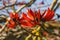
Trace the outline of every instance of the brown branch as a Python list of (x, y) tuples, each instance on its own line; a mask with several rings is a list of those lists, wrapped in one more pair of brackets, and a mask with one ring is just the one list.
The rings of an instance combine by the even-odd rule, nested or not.
[(58, 0), (53, 0), (53, 3), (51, 5), (51, 10), (53, 10)]
[(60, 5), (60, 2), (59, 2), (54, 10), (55, 12), (56, 10), (56, 8), (57, 10)]
[(6, 22), (6, 19), (8, 16), (1, 14), (0, 17), (0, 22)]
[(24, 4), (20, 3), (15, 3), (11, 5), (6, 5), (1, 7), (0, 10), (4, 9), (8, 7), (11, 7), (17, 5), (24, 5), (28, 3), (22, 3)]
[(5, 7), (10, 7), (14, 5), (15, 5), (17, 0), (13, 0), (15, 1), (14, 4), (10, 5), (5, 5), (0, 8), (0, 10), (7, 8)]
[(7, 23), (8, 25), (8, 21), (7, 21), (0, 30), (0, 34), (5, 28), (6, 26)]
[[(58, 36), (60, 37), (60, 35), (55, 33), (49, 32), (50, 31), (46, 29), (46, 26), (45, 28), (43, 21), (40, 25), (42, 29), (48, 33), (48, 34)], [(50, 27), (51, 27), (51, 26), (50, 25)]]
[(30, 2), (22, 6), (22, 8), (19, 8), (16, 12), (18, 13), (20, 11), (24, 8), (32, 5), (36, 0), (31, 0)]

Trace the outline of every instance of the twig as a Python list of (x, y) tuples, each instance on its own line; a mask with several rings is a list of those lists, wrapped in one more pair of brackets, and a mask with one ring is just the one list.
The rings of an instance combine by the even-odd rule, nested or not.
[(10, 7), (16, 5), (16, 2), (18, 0), (14, 0), (15, 2), (14, 4), (10, 5), (5, 5), (0, 8), (0, 10), (7, 8), (5, 7)]
[(0, 17), (0, 22), (5, 22), (7, 17), (9, 17), (3, 14), (1, 14)]
[(7, 23), (8, 25), (8, 21), (7, 21), (2, 28), (1, 30), (0, 28), (0, 33), (5, 29), (6, 25)]
[(60, 2), (59, 2), (54, 10), (55, 12), (56, 10), (60, 5)]
[(53, 3), (51, 5), (51, 10), (53, 10), (58, 0), (53, 0)]
[(31, 0), (30, 2), (24, 5), (16, 11), (17, 13), (23, 9), (25, 7), (31, 6), (36, 0)]
[(42, 29), (51, 35), (59, 36), (60, 38), (60, 35), (58, 34), (52, 33), (48, 31), (50, 30), (48, 30), (44, 27), (44, 23), (41, 23), (40, 25)]

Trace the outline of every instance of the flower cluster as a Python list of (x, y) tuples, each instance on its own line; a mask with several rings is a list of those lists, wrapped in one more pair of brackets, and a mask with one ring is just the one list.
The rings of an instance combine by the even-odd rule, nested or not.
[(54, 11), (52, 11), (48, 8), (47, 12), (45, 9), (45, 11), (42, 15), (40, 12), (40, 10), (39, 10), (36, 12), (34, 12), (30, 9), (29, 9), (27, 14), (23, 13), (22, 16), (23, 16), (21, 21), (20, 21), (22, 25), (27, 26), (33, 27), (34, 26), (40, 24), (40, 21), (49, 21), (53, 18), (54, 14)]
[(50, 21), (54, 16), (54, 11), (53, 10), (51, 11), (48, 7), (48, 10), (45, 10), (44, 13), (41, 14), (40, 10), (34, 12), (30, 9), (28, 9), (27, 15), (26, 13), (22, 13), (22, 18), (20, 18), (20, 16), (18, 14), (18, 13), (13, 14), (15, 13), (10, 13), (10, 14), (11, 20), (10, 18), (8, 26), (12, 28), (14, 28), (18, 22), (19, 22), (21, 26), (26, 27), (30, 27), (30, 28), (35, 26), (36, 25), (40, 24), (40, 21), (45, 21), (43, 22), (48, 21)]
[(15, 28), (16, 24), (17, 26), (17, 21), (19, 21), (19, 15), (16, 13), (12, 13), (11, 11), (10, 16), (10, 20), (8, 20), (9, 24), (6, 25), (10, 28)]

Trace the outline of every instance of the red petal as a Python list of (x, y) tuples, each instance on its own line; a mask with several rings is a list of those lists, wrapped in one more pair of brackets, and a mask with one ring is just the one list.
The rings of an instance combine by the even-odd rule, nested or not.
[(7, 24), (7, 27), (11, 28), (15, 28), (15, 26), (11, 24)]
[(31, 27), (35, 26), (34, 25), (33, 23), (29, 22), (26, 23), (26, 24)]
[(46, 14), (46, 9), (43, 14), (40, 16), (44, 16), (45, 12)]
[(10, 13), (10, 17), (13, 18), (16, 16), (11, 12)]
[(34, 24), (30, 22), (26, 21), (28, 22), (22, 22), (21, 24), (25, 26), (32, 27), (34, 26)]
[(49, 14), (52, 14), (48, 17), (50, 18), (47, 18), (47, 21), (50, 21), (54, 16), (54, 11), (53, 11)]
[(35, 12), (33, 12), (30, 8), (30, 11), (33, 16), (34, 18), (35, 16)]
[(27, 14), (31, 20), (34, 20), (34, 14), (32, 10), (30, 9), (29, 9)]
[(45, 21), (51, 20), (48, 18), (52, 16), (50, 16), (51, 14), (51, 12), (50, 12), (48, 17), (44, 19), (46, 20)]
[(15, 15), (16, 20), (17, 19), (19, 19), (19, 16), (17, 12)]
[(37, 14), (38, 22), (40, 22), (40, 18), (41, 14), (40, 15), (40, 10), (38, 10)]
[(22, 19), (24, 20), (31, 21), (31, 19), (27, 17), (27, 16), (24, 12), (23, 14), (22, 17), (23, 15)]
[(11, 19), (9, 22), (12, 24), (15, 24), (15, 22)]
[(45, 12), (45, 16), (44, 14), (43, 18), (45, 20), (49, 17), (51, 12), (49, 8), (46, 14)]
[(9, 23), (14, 26), (16, 26), (16, 23), (11, 19), (10, 19)]

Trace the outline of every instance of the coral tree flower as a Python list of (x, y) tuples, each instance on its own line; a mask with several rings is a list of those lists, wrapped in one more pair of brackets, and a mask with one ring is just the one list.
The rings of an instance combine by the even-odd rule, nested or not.
[(18, 20), (19, 18), (19, 17), (18, 13), (16, 13), (10, 12), (10, 18)]
[(20, 21), (22, 26), (23, 24), (24, 28), (25, 26), (28, 27), (29, 25), (30, 28), (36, 25), (37, 24), (39, 24), (40, 20), (40, 10), (37, 11), (37, 13), (34, 12), (30, 9), (29, 9), (27, 14), (23, 13), (22, 15), (22, 19)]
[(22, 17), (20, 21), (21, 25), (23, 25), (25, 28), (25, 26), (28, 27), (28, 26), (31, 27), (35, 26), (36, 25), (40, 24), (40, 20), (49, 21), (53, 18), (54, 14), (54, 11), (52, 11), (48, 8), (47, 12), (45, 9), (45, 12), (42, 14), (41, 14), (39, 9), (37, 12), (33, 12), (30, 8), (27, 13), (28, 14), (22, 13)]
[(19, 16), (16, 12), (15, 14), (11, 12), (10, 14), (10, 18), (12, 19), (8, 20), (9, 24), (6, 25), (10, 28), (15, 28), (16, 24), (16, 23), (19, 19)]
[(15, 28), (16, 24), (11, 18), (9, 21), (8, 19), (9, 24), (7, 24), (7, 27), (11, 28)]
[(45, 11), (46, 12), (41, 15), (43, 20), (46, 21), (50, 21), (54, 16), (54, 11), (52, 9), (52, 12), (49, 8), (47, 9), (49, 10)]

